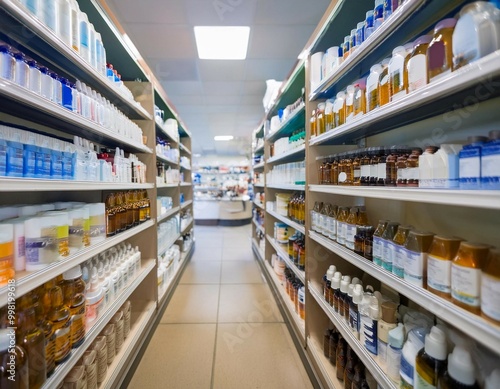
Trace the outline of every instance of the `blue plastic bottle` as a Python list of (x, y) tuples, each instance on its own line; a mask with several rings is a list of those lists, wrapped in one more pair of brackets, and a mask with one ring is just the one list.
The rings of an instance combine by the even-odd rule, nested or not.
[(481, 189), (493, 190), (500, 190), (500, 130), (489, 132), (489, 141), (482, 146), (481, 167)]
[(365, 22), (360, 22), (357, 24), (356, 35), (356, 45), (358, 46), (362, 44), (364, 40), (364, 28)]
[(5, 139), (6, 137), (4, 132), (0, 127), (0, 176), (6, 176), (7, 153), (7, 143)]
[(70, 110), (73, 110), (73, 91), (70, 84), (68, 80), (64, 78), (61, 78), (62, 90), (62, 105), (66, 108)]
[(7, 142), (7, 146), (6, 175), (10, 177), (23, 177), (23, 145), (20, 140), (20, 132), (16, 129), (9, 129), (9, 136)]
[(473, 136), (468, 138), (468, 144), (463, 147), (459, 154), (459, 183), (460, 189), (469, 189), (476, 190), (480, 189), (481, 183), (481, 161), (482, 147), (488, 140), (488, 138), (483, 136)]
[(41, 146), (38, 146), (36, 151), (35, 170), (35, 174), (37, 178), (41, 178), (50, 179), (51, 159), (51, 150), (47, 146), (47, 142), (42, 135), (37, 138), (37, 144), (41, 144)]
[(53, 139), (52, 144), (52, 148), (50, 149), (51, 153), (51, 160), (50, 177), (51, 179), (62, 180), (63, 178), (63, 155), (60, 149), (59, 141)]
[(71, 147), (68, 145), (66, 145), (65, 149), (62, 154), (62, 161), (63, 165), (62, 170), (63, 179), (66, 180), (74, 180), (74, 167), (73, 162), (74, 154), (71, 150)]
[(0, 45), (0, 77), (4, 79), (13, 81), (14, 77), (15, 58), (9, 46), (7, 45)]
[(35, 172), (36, 158), (36, 152), (37, 148), (36, 143), (36, 137), (34, 133), (25, 132), (23, 139), (23, 162), (24, 160), (23, 169), (23, 177), (28, 178), (35, 178), (36, 176)]
[(374, 17), (374, 28), (375, 30), (381, 26), (384, 20), (384, 0), (375, 0)]
[(366, 12), (366, 16), (364, 30), (364, 40), (366, 40), (374, 31), (374, 12), (375, 11), (371, 10)]

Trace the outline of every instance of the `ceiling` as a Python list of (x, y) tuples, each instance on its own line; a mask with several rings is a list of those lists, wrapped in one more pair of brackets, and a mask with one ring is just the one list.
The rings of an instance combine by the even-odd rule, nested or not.
[[(193, 138), (193, 152), (201, 154), (248, 154), (251, 134), (263, 118), (264, 112), (262, 102), (265, 92), (267, 79), (283, 80), (288, 75), (309, 38), (329, 5), (329, 0), (143, 0), (106, 0), (109, 6), (162, 85)], [(195, 25), (208, 26), (251, 26), (248, 59), (241, 61), (198, 60), (193, 28)], [(233, 135), (236, 139), (230, 142), (213, 142), (214, 135)]]

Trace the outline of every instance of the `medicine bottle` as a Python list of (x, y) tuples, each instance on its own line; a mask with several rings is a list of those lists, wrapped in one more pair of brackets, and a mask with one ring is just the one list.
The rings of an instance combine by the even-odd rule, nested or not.
[(392, 269), (392, 273), (401, 278), (405, 277), (404, 276), (404, 268), (406, 260), (406, 254), (405, 243), (409, 233), (411, 229), (411, 226), (399, 226), (398, 230), (396, 234), (393, 239), (394, 244), (392, 247), (393, 250), (392, 255), (392, 262), (393, 264)]
[(347, 219), (349, 215), (349, 208), (345, 207), (340, 207), (339, 212), (337, 218), (337, 243), (341, 245), (345, 246), (346, 242), (346, 225)]
[[(28, 356), (24, 348), (16, 344), (12, 349), (10, 345), (11, 339), (11, 330), (7, 329), (0, 329), (0, 388), (17, 389), (29, 389), (29, 383)], [(14, 381), (12, 380), (12, 376), (10, 372), (12, 367), (12, 356), (14, 356)]]
[(377, 64), (372, 66), (370, 70), (370, 74), (367, 78), (366, 85), (366, 112), (371, 112), (379, 106), (379, 89), (380, 75), (383, 70), (383, 66), (381, 64)]
[(382, 236), (389, 222), (388, 220), (379, 220), (378, 224), (373, 235), (373, 252), (372, 254), (374, 263), (379, 266), (382, 266), (383, 250), (383, 241)]
[(370, 148), (367, 148), (360, 150), (359, 154), (360, 154), (359, 162), (360, 166), (360, 185), (363, 186), (368, 186), (369, 184), (370, 172)]
[(309, 128), (310, 130), (310, 137), (312, 138), (318, 135), (317, 132), (316, 112), (317, 111), (313, 110), (311, 115)]
[(441, 389), (479, 389), (480, 387), (476, 381), (476, 376), (475, 367), (469, 351), (464, 346), (457, 345), (449, 356), (448, 359), (447, 370), (438, 380), (438, 387)]
[(491, 250), (482, 272), (481, 281), (481, 312), (482, 316), (500, 326), (500, 250)]
[(355, 249), (354, 244), (357, 227), (356, 228), (358, 217), (358, 208), (353, 206), (350, 210), (349, 215), (346, 222), (346, 234), (345, 245), (348, 249), (353, 250)]
[(404, 280), (421, 287), (425, 287), (427, 274), (426, 271), (428, 254), (433, 238), (434, 234), (428, 232), (414, 231), (411, 230), (405, 243), (406, 254), (404, 268)]
[(71, 337), (70, 328), (71, 324), (70, 317), (70, 309), (64, 304), (63, 293), (60, 287), (54, 286), (49, 292), (51, 307), (47, 317), (51, 321), (55, 331), (56, 341), (56, 345), (55, 360), (56, 364), (64, 362), (69, 356), (71, 352)]
[(55, 368), (55, 352), (56, 346), (55, 339), (56, 339), (54, 330), (51, 322), (46, 319), (46, 315), (44, 311), (44, 307), (41, 300), (44, 290), (43, 286), (38, 288), (33, 295), (32, 303), (35, 311), (36, 321), (36, 325), (43, 331), (44, 335), (44, 340), (46, 367), (46, 376), (48, 377), (54, 372)]
[(440, 235), (435, 235), (429, 251), (427, 263), (427, 289), (431, 292), (446, 299), (451, 299), (451, 268), (452, 262), (456, 256), (461, 242), (459, 238)]
[(366, 79), (361, 79), (354, 84), (354, 116), (363, 114), (367, 112), (366, 105)]
[(408, 92), (410, 93), (423, 87), (428, 84), (427, 54), (427, 50), (433, 36), (428, 35), (424, 35), (415, 40), (413, 50), (408, 61), (407, 69), (408, 71)]
[(397, 232), (400, 223), (394, 222), (389, 222), (382, 235), (383, 248), (382, 251), (382, 267), (392, 273), (392, 254), (394, 250), (394, 244), (393, 239)]
[(338, 127), (346, 123), (346, 93), (342, 91), (337, 93), (336, 98), (334, 102), (333, 109), (334, 121), (335, 127)]
[(383, 68), (379, 76), (379, 87), (378, 91), (379, 105), (380, 107), (390, 102), (390, 78), (389, 69), (388, 65), (390, 60), (389, 58), (383, 60), (381, 64)]
[(326, 132), (325, 117), (325, 103), (319, 103), (316, 110), (316, 123), (317, 134), (320, 135)]
[(85, 325), (86, 303), (85, 294), (86, 285), (82, 278), (82, 274), (81, 267), (78, 265), (63, 273), (63, 281), (58, 285), (63, 289), (64, 300), (65, 304), (69, 307), (71, 315), (71, 326), (70, 324), (71, 341), (72, 347), (75, 348), (82, 344), (85, 338)]
[(425, 337), (425, 345), (423, 349), (418, 352), (416, 359), (416, 365), (415, 388), (437, 388), (438, 382), (438, 378), (443, 375), (446, 368), (447, 350), (446, 334), (440, 329), (438, 327), (434, 326), (429, 334)]
[(452, 37), (457, 20), (453, 18), (441, 20), (435, 27), (433, 38), (427, 49), (427, 57), (428, 79), (431, 83), (435, 77), (442, 75), (444, 76), (453, 70), (453, 62)]

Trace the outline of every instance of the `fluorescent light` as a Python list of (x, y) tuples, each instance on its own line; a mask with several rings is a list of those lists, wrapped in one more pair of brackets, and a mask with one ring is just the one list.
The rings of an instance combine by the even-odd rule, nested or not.
[(194, 29), (199, 59), (224, 60), (245, 60), (247, 53), (250, 30), (249, 26), (195, 26)]
[(234, 136), (230, 135), (224, 135), (220, 136), (214, 136), (214, 140), (217, 141), (229, 141), (234, 139)]

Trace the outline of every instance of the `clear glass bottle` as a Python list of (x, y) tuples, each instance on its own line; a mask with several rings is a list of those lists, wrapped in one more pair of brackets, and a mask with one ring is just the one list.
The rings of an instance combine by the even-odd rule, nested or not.
[(325, 103), (319, 103), (316, 110), (316, 124), (317, 134), (320, 135), (326, 132), (325, 117)]
[(354, 177), (354, 164), (353, 166), (354, 154), (350, 152), (345, 154), (344, 167), (345, 165), (346, 181), (345, 179), (344, 185), (351, 186), (353, 185)]
[(334, 102), (333, 111), (335, 127), (338, 127), (346, 123), (346, 93), (343, 91), (337, 93), (336, 98)]
[(335, 127), (333, 111), (333, 107), (334, 101), (332, 100), (327, 100), (325, 103), (325, 131), (327, 132), (331, 130)]
[(349, 208), (347, 207), (340, 207), (339, 212), (337, 216), (337, 243), (341, 245), (345, 246), (346, 242), (346, 225), (347, 219), (349, 215)]
[(407, 185), (407, 165), (406, 163), (408, 158), (406, 153), (404, 154), (400, 154), (397, 158), (396, 164), (395, 164), (397, 180), (396, 181), (396, 186), (399, 187), (406, 187)]
[(354, 250), (355, 242), (355, 237), (357, 229), (356, 228), (358, 217), (358, 208), (353, 206), (350, 210), (348, 217), (346, 221), (345, 230), (346, 231), (345, 238), (345, 245), (349, 250)]
[(382, 267), (388, 271), (392, 273), (392, 256), (393, 248), (394, 242), (393, 244), (393, 239), (397, 232), (398, 226), (399, 228), (399, 223), (395, 222), (389, 222), (386, 227), (382, 236), (383, 246), (382, 263)]
[(344, 152), (339, 154), (338, 155), (338, 185), (345, 185), (346, 179), (347, 181), (346, 164), (346, 158), (345, 160), (346, 153)]
[(354, 85), (354, 116), (361, 115), (367, 112), (366, 105), (366, 79), (359, 79)]

